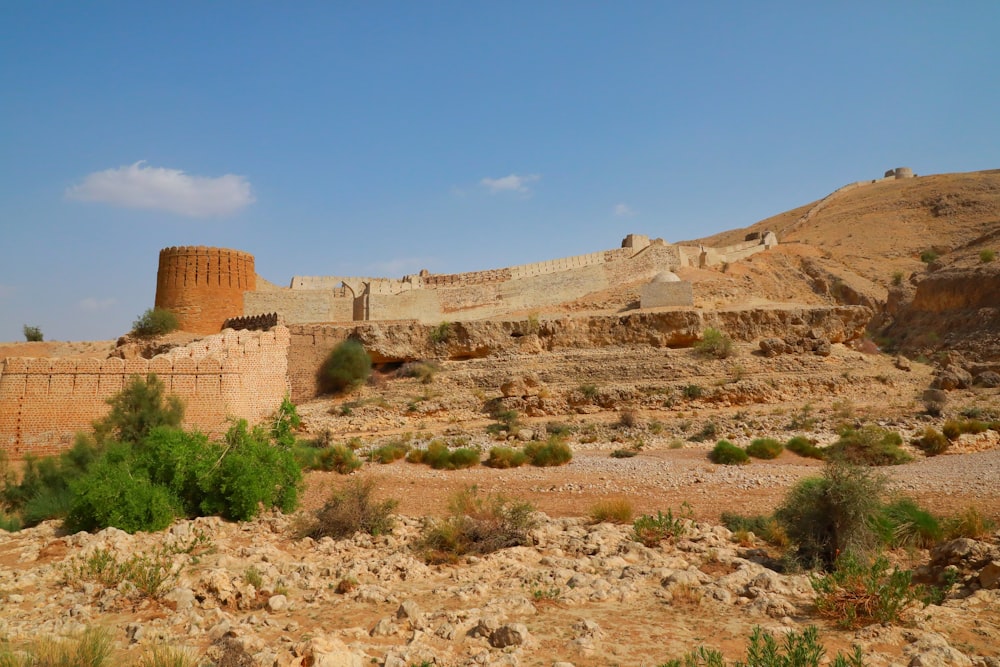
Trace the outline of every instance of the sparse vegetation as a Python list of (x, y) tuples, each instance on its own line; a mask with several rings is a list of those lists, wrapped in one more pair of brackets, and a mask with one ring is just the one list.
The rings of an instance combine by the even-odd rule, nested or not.
[(778, 441), (772, 438), (759, 438), (753, 440), (750, 445), (746, 448), (746, 453), (753, 458), (764, 459), (773, 459), (778, 457), (784, 449), (783, 445)]
[(825, 457), (824, 451), (816, 446), (811, 440), (803, 436), (795, 436), (786, 441), (785, 448), (794, 453), (802, 457), (823, 460)]
[(595, 523), (600, 523), (605, 522), (619, 524), (627, 524), (633, 521), (634, 509), (632, 504), (629, 500), (622, 498), (616, 499), (608, 499), (597, 502), (590, 508), (589, 515), (590, 519)]
[(929, 264), (937, 260), (939, 256), (937, 252), (933, 250), (924, 250), (920, 256), (920, 260), (926, 264)]
[(453, 331), (453, 327), (450, 322), (444, 321), (431, 329), (429, 335), (430, 341), (435, 344), (445, 343), (452, 339)]
[(704, 423), (702, 428), (698, 433), (693, 435), (688, 438), (691, 442), (702, 442), (711, 440), (716, 438), (718, 429), (715, 423), (711, 421)]
[(501, 495), (482, 495), (474, 485), (453, 496), (449, 504), (449, 517), (441, 521), (429, 521), (424, 529), (423, 535), (418, 547), (428, 562), (451, 562), (465, 555), (491, 553), (500, 549), (527, 544), (529, 531), (535, 526), (534, 508), (530, 503), (513, 501)]
[(342, 393), (351, 391), (365, 382), (371, 374), (372, 365), (371, 359), (361, 343), (352, 339), (348, 339), (335, 346), (322, 364), (319, 374), (320, 385), (325, 392)]
[(901, 613), (908, 605), (917, 601), (917, 596), (911, 587), (912, 572), (894, 567), (890, 568), (889, 560), (884, 556), (876, 557), (869, 566), (855, 554), (846, 554), (837, 561), (836, 568), (825, 575), (812, 577), (811, 582), (817, 595), (816, 608), (819, 614), (833, 620), (842, 628), (854, 628), (877, 623), (890, 624), (898, 622)]
[(333, 471), (346, 476), (364, 465), (352, 448), (344, 444), (336, 444), (328, 447), (318, 450), (310, 469), (326, 471)]
[(704, 391), (702, 387), (696, 384), (688, 384), (683, 387), (682, 394), (686, 399), (691, 400), (698, 399), (704, 395)]
[[(865, 667), (864, 655), (860, 647), (855, 646), (853, 651), (846, 655), (839, 652), (830, 663), (823, 662), (826, 650), (819, 640), (816, 626), (810, 626), (800, 633), (793, 631), (785, 634), (781, 643), (770, 633), (756, 625), (752, 631), (744, 661), (733, 662), (730, 667), (818, 667), (822, 664), (828, 664), (832, 667)], [(681, 658), (668, 661), (658, 667), (727, 667), (727, 663), (721, 652), (714, 650), (700, 647)]]
[(142, 313), (133, 323), (131, 333), (135, 336), (142, 338), (153, 337), (166, 334), (177, 330), (179, 326), (179, 322), (177, 316), (172, 312), (168, 310), (159, 308), (151, 308)]
[(709, 459), (714, 463), (728, 465), (738, 465), (746, 463), (750, 460), (746, 451), (726, 440), (719, 440), (713, 449), (709, 454)]
[(788, 546), (789, 539), (782, 525), (772, 516), (757, 515), (753, 516), (746, 516), (735, 513), (723, 512), (720, 518), (723, 525), (735, 534), (747, 534), (751, 533), (769, 543), (782, 548)]
[(4, 642), (0, 642), (0, 664), (4, 667), (108, 667), (111, 663), (113, 646), (110, 634), (106, 630), (99, 628), (88, 628), (77, 638), (61, 638), (47, 637), (39, 638), (16, 650)]
[(987, 517), (975, 506), (970, 506), (953, 516), (947, 517), (943, 523), (943, 530), (945, 539), (969, 538), (974, 539), (980, 539), (996, 530), (996, 523)]
[(532, 442), (527, 444), (524, 449), (524, 453), (532, 466), (547, 467), (559, 466), (569, 463), (573, 457), (571, 447), (562, 439), (552, 435), (546, 442)]
[(950, 446), (950, 442), (945, 435), (933, 428), (928, 426), (920, 437), (914, 440), (914, 444), (926, 453), (927, 456), (935, 456), (945, 453)]
[(369, 460), (383, 464), (389, 464), (405, 457), (410, 448), (407, 443), (400, 441), (394, 441), (372, 449), (369, 454)]
[(465, 447), (451, 449), (444, 440), (432, 440), (425, 449), (411, 449), (405, 459), (411, 463), (422, 463), (439, 470), (453, 470), (471, 467), (480, 463), (480, 454), (478, 450)]
[(40, 327), (27, 325), (25, 324), (22, 329), (26, 342), (42, 342), (44, 337)]
[(836, 458), (852, 464), (880, 466), (901, 464), (911, 461), (912, 457), (900, 448), (902, 439), (898, 432), (888, 430), (873, 424), (869, 424), (859, 428), (848, 426), (839, 429), (839, 439), (825, 450), (828, 458)]
[(437, 372), (439, 372), (441, 367), (437, 362), (422, 360), (420, 361), (408, 362), (402, 365), (397, 372), (398, 377), (416, 378), (423, 384), (431, 384)]
[(635, 519), (633, 523), (633, 539), (649, 547), (655, 547), (665, 540), (675, 538), (684, 534), (693, 515), (692, 507), (686, 502), (682, 504), (680, 513), (675, 517), (671, 509), (668, 509), (666, 514), (659, 510), (656, 515), (643, 515)]
[(707, 328), (703, 333), (701, 340), (695, 343), (694, 347), (696, 351), (707, 356), (712, 356), (718, 359), (723, 359), (731, 357), (734, 353), (734, 344), (732, 340), (728, 335), (717, 329), (713, 328)]
[(903, 271), (895, 271), (892, 275), (892, 286), (901, 286), (903, 281), (904, 275)]
[(315, 539), (326, 536), (339, 539), (361, 532), (376, 536), (391, 532), (394, 524), (392, 514), (398, 505), (398, 501), (391, 499), (375, 501), (375, 481), (370, 479), (354, 479), (341, 488), (333, 491), (330, 498), (315, 515), (315, 520), (306, 533)]
[(491, 468), (502, 469), (515, 468), (524, 465), (527, 461), (527, 456), (522, 450), (509, 447), (494, 447), (490, 449), (488, 458), (483, 464)]
[(617, 426), (622, 429), (633, 428), (638, 424), (639, 420), (637, 413), (633, 410), (623, 410), (619, 415)]
[(876, 519), (877, 528), (881, 532), (883, 542), (892, 547), (904, 547), (929, 548), (941, 540), (943, 536), (943, 531), (937, 518), (908, 498), (899, 498), (881, 508), (880, 514)]
[(995, 251), (991, 249), (983, 249), (979, 254), (980, 261), (983, 263), (989, 263), (994, 261), (996, 257)]

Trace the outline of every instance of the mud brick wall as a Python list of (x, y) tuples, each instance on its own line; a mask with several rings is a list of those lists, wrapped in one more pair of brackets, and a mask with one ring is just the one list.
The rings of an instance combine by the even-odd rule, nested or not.
[(288, 391), (287, 364), (290, 335), (287, 328), (280, 326), (268, 331), (232, 331), (209, 337), (150, 359), (88, 359), (8, 358), (0, 362), (0, 446), (12, 459), (21, 459), (25, 454), (50, 455), (71, 447), (76, 432), (89, 430), (93, 421), (106, 415), (109, 409), (106, 400), (122, 389), (133, 375), (156, 374), (165, 384), (168, 393), (180, 396), (185, 404), (184, 426), (218, 436), (228, 428), (227, 417), (238, 417), (257, 424), (272, 414)]
[(199, 246), (169, 247), (160, 251), (155, 301), (156, 307), (168, 310), (177, 315), (180, 327), (184, 331), (207, 334), (219, 333), (226, 318), (244, 316), (244, 291), (256, 291), (256, 276), (253, 256), (247, 253), (228, 249)]

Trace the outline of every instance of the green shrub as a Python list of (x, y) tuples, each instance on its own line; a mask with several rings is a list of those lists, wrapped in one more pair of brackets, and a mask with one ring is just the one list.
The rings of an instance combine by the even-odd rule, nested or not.
[(333, 492), (330, 498), (316, 514), (316, 521), (307, 534), (315, 539), (326, 536), (339, 539), (361, 532), (376, 536), (391, 532), (394, 523), (391, 515), (398, 505), (398, 501), (390, 499), (379, 502), (374, 501), (375, 481), (370, 479), (364, 480), (354, 479), (342, 488)]
[(472, 467), (478, 465), (481, 460), (481, 456), (479, 450), (466, 447), (461, 447), (451, 450), (448, 469), (462, 469)]
[(982, 263), (989, 263), (994, 261), (996, 257), (995, 251), (991, 249), (985, 249), (980, 251), (979, 258)]
[(445, 321), (430, 330), (429, 337), (430, 341), (435, 344), (448, 342), (452, 338), (453, 332), (453, 328), (450, 322)]
[[(827, 664), (831, 667), (864, 667), (864, 654), (859, 646), (855, 646), (852, 653), (845, 655), (838, 652), (831, 663), (824, 662), (825, 648), (818, 640), (818, 632), (815, 626), (809, 626), (801, 633), (793, 631), (788, 632), (780, 645), (773, 635), (759, 626), (755, 626), (752, 631), (744, 661), (733, 662), (731, 667), (819, 667)], [(681, 658), (668, 661), (658, 667), (726, 667), (724, 656), (716, 650), (700, 647)]]
[(703, 388), (701, 386), (694, 384), (688, 384), (683, 387), (682, 394), (685, 398), (690, 400), (697, 399), (703, 396), (704, 392)]
[(758, 537), (770, 543), (780, 546), (784, 546), (788, 538), (783, 528), (773, 516), (758, 515), (748, 516), (724, 511), (721, 515), (721, 521), (724, 526), (734, 533), (752, 533)]
[(491, 468), (502, 469), (515, 468), (524, 465), (527, 461), (527, 457), (522, 450), (506, 447), (494, 447), (490, 449), (489, 456), (483, 464)]
[(371, 461), (377, 462), (383, 464), (389, 464), (405, 457), (410, 448), (406, 443), (399, 441), (395, 441), (381, 446), (371, 450), (369, 457)]
[(906, 547), (929, 548), (941, 540), (943, 536), (943, 530), (936, 517), (929, 512), (919, 507), (912, 499), (900, 498), (882, 507), (876, 521), (876, 525), (881, 533), (883, 541), (891, 547)]
[(892, 286), (901, 286), (905, 274), (901, 271), (895, 271), (892, 275)]
[(714, 439), (717, 435), (718, 430), (716, 424), (710, 421), (705, 423), (701, 430), (696, 434), (692, 435), (687, 439), (693, 442), (702, 442)]
[(874, 550), (881, 539), (875, 527), (881, 508), (881, 499), (886, 483), (885, 478), (872, 472), (869, 468), (834, 461), (826, 463), (822, 477), (803, 479), (791, 489), (775, 513), (775, 517), (795, 545), (798, 560), (804, 564), (832, 568), (840, 555), (852, 554), (862, 557)]
[(323, 391), (338, 393), (348, 392), (353, 390), (364, 383), (370, 377), (372, 366), (371, 359), (361, 343), (351, 338), (343, 341), (333, 348), (321, 366), (319, 373), (319, 382)]
[(877, 466), (902, 464), (911, 461), (912, 457), (900, 448), (903, 439), (897, 432), (891, 431), (870, 423), (859, 429), (848, 427), (841, 429), (839, 440), (826, 449), (827, 457), (835, 458), (857, 465), (872, 465)]
[(413, 449), (407, 454), (406, 461), (413, 463), (423, 463), (435, 469), (446, 470), (452, 470), (471, 467), (478, 464), (480, 460), (480, 454), (478, 450), (467, 448), (450, 449), (444, 440), (432, 440), (424, 450), (418, 449)]
[(545, 428), (547, 433), (550, 435), (562, 437), (568, 437), (573, 433), (574, 427), (568, 424), (557, 422), (547, 422)]
[(532, 442), (525, 445), (524, 452), (531, 465), (542, 467), (550, 467), (559, 466), (569, 463), (573, 457), (572, 451), (569, 445), (560, 438), (552, 436), (545, 442)]
[(709, 454), (709, 459), (715, 464), (736, 465), (748, 463), (749, 457), (746, 451), (726, 440), (719, 440), (714, 448)]
[(39, 326), (35, 326), (23, 325), (22, 331), (26, 341), (29, 342), (43, 342), (43, 334)]
[(733, 355), (734, 351), (734, 344), (730, 337), (719, 330), (714, 328), (707, 328), (703, 333), (702, 339), (695, 343), (694, 347), (696, 351), (707, 356), (712, 356), (719, 359), (727, 358)]
[(943, 531), (946, 539), (968, 538), (973, 539), (980, 539), (992, 533), (996, 527), (995, 522), (988, 518), (977, 508), (970, 506), (955, 515), (948, 517), (944, 522)]
[(73, 447), (57, 456), (40, 458), (25, 456), (20, 483), (15, 483), (13, 477), (5, 476), (0, 494), (0, 504), (7, 507), (9, 511), (20, 514), (20, 521), (23, 526), (31, 527), (47, 519), (66, 518), (72, 499), (71, 484), (84, 475), (89, 467), (100, 454), (100, 450), (93, 440), (81, 435), (75, 440)]
[(533, 506), (529, 503), (512, 501), (500, 495), (481, 495), (475, 485), (456, 494), (449, 504), (449, 517), (442, 521), (431, 521), (425, 526), (422, 537), (417, 546), (428, 562), (449, 562), (468, 554), (485, 554), (509, 547), (529, 544), (528, 532), (536, 525)]
[(592, 384), (584, 384), (579, 386), (579, 390), (583, 397), (589, 401), (594, 401), (599, 395), (599, 390), (597, 386)]
[(927, 250), (922, 252), (920, 256), (920, 260), (925, 263), (929, 264), (937, 260), (939, 256), (938, 253), (933, 250)]
[(785, 448), (799, 456), (821, 460), (825, 458), (823, 450), (817, 447), (814, 443), (804, 436), (795, 436), (786, 441)]
[(682, 506), (681, 512), (675, 517), (670, 508), (665, 515), (662, 511), (658, 511), (656, 516), (650, 515), (643, 515), (635, 519), (633, 523), (633, 539), (649, 547), (654, 547), (664, 540), (681, 536), (687, 531), (688, 523), (693, 517), (690, 505), (685, 502)]
[(72, 532), (83, 530), (90, 531), (112, 526), (129, 533), (141, 531), (159, 531), (169, 526), (180, 511), (179, 502), (166, 488), (153, 484), (141, 469), (136, 469), (123, 452), (115, 452), (93, 465), (86, 475), (71, 486), (73, 496), (66, 521), (67, 528)]
[(112, 664), (112, 659), (114, 646), (110, 634), (104, 629), (87, 628), (81, 636), (69, 639), (65, 638), (43, 637), (35, 639), (15, 652), (4, 642), (0, 643), (0, 664), (4, 667), (107, 667)]
[(20, 518), (15, 515), (9, 515), (2, 511), (0, 511), (0, 531), (13, 532), (19, 531), (23, 526)]
[(131, 333), (138, 337), (152, 337), (169, 333), (178, 329), (179, 325), (177, 316), (169, 310), (158, 308), (151, 308), (142, 313), (133, 323)]
[(141, 442), (151, 430), (159, 426), (179, 427), (183, 418), (184, 405), (178, 396), (167, 396), (165, 385), (151, 372), (144, 378), (138, 375), (133, 375), (123, 390), (106, 400), (112, 408), (107, 415), (94, 423), (95, 437), (100, 444), (108, 440), (133, 444)]
[(931, 427), (926, 427), (920, 438), (915, 439), (914, 444), (922, 450), (929, 456), (935, 456), (945, 453), (950, 446), (949, 440), (945, 435)]
[(622, 448), (619, 448), (612, 451), (610, 455), (613, 458), (630, 458), (635, 456), (639, 453), (639, 449), (631, 448), (626, 449)]
[(746, 449), (746, 453), (752, 457), (762, 459), (773, 459), (778, 457), (784, 449), (782, 444), (777, 440), (770, 438), (754, 439)]
[(625, 410), (620, 413), (617, 425), (620, 428), (634, 428), (638, 423), (639, 419), (637, 413), (633, 410)]
[(338, 444), (327, 448), (321, 449), (318, 451), (314, 465), (314, 469), (326, 471), (333, 471), (346, 476), (364, 465), (352, 449), (346, 445), (342, 444)]
[(918, 598), (911, 587), (912, 572), (894, 567), (890, 571), (888, 558), (879, 555), (869, 566), (853, 554), (846, 554), (839, 559), (835, 570), (823, 576), (813, 576), (811, 582), (816, 594), (816, 608), (820, 615), (832, 619), (842, 628), (855, 628), (876, 623), (891, 624), (899, 621), (901, 612)]
[(619, 524), (626, 524), (632, 522), (634, 511), (632, 504), (629, 500), (622, 498), (620, 499), (611, 499), (599, 501), (590, 508), (589, 515), (590, 519), (595, 523), (600, 523), (605, 522)]

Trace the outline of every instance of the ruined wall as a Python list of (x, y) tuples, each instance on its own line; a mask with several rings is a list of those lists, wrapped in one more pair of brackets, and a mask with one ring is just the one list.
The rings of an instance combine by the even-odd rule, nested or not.
[(244, 310), (248, 315), (269, 312), (276, 312), (287, 322), (319, 322), (350, 321), (354, 320), (354, 294), (347, 288), (337, 287), (327, 290), (287, 289), (268, 291), (247, 292), (244, 297)]
[(247, 253), (228, 249), (199, 246), (167, 247), (160, 251), (155, 300), (155, 307), (169, 310), (177, 315), (181, 329), (188, 332), (210, 334), (219, 332), (225, 319), (255, 313), (244, 313), (244, 292), (256, 290), (256, 276), (253, 256)]
[(228, 416), (244, 418), (253, 423), (263, 420), (275, 410), (288, 391), (287, 364), (290, 335), (287, 328), (280, 326), (268, 331), (232, 331), (208, 337), (151, 359), (118, 359), (8, 358), (0, 362), (0, 447), (13, 458), (21, 458), (26, 454), (49, 455), (70, 447), (77, 431), (89, 429), (92, 422), (108, 413), (107, 398), (120, 391), (132, 375), (154, 373), (163, 381), (169, 393), (181, 396), (186, 406), (184, 425), (218, 436), (226, 430)]
[(677, 282), (655, 282), (642, 285), (640, 292), (640, 307), (644, 309), (648, 308), (671, 307), (683, 306), (688, 307), (693, 307), (693, 292), (692, 283), (685, 281)]

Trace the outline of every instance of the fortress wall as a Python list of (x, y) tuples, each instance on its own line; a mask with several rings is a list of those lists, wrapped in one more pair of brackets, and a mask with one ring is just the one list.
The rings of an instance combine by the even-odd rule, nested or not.
[(346, 321), (352, 321), (354, 298), (352, 293), (343, 287), (327, 291), (315, 290), (295, 290), (285, 289), (278, 291), (256, 292), (247, 292), (244, 297), (244, 309), (248, 314), (276, 312), (288, 323)]
[(620, 248), (616, 249), (523, 265), (516, 266), (509, 269), (512, 279), (531, 277), (596, 265), (602, 264), (619, 259), (627, 258), (631, 253), (631, 249)]
[(106, 400), (124, 387), (132, 375), (157, 374), (169, 393), (179, 395), (186, 404), (184, 426), (219, 435), (227, 429), (226, 417), (235, 416), (256, 423), (271, 415), (288, 391), (287, 362), (290, 338), (287, 327), (276, 327), (267, 332), (231, 331), (204, 339), (150, 359), (64, 359), (8, 358), (0, 362), (0, 447), (16, 460), (27, 454), (48, 455), (71, 447), (76, 432), (89, 430), (92, 422), (106, 415), (109, 409)]
[(734, 262), (759, 253), (764, 251), (768, 248), (764, 245), (759, 243), (746, 248), (725, 252), (722, 256), (722, 261), (727, 262)]
[[(368, 311), (367, 316), (369, 320), (402, 320), (411, 319), (426, 323), (438, 323), (442, 321), (443, 315), (441, 297), (442, 290), (412, 290), (395, 294), (382, 294), (374, 293), (368, 295)], [(462, 288), (463, 292), (475, 288)]]
[(626, 260), (607, 263), (603, 267), (608, 285), (610, 286), (650, 279), (658, 273), (675, 269), (682, 264), (679, 246), (658, 244), (648, 246), (634, 256)]
[(160, 251), (155, 300), (155, 307), (169, 310), (177, 315), (180, 327), (184, 331), (209, 334), (219, 332), (226, 318), (244, 315), (243, 292), (256, 290), (256, 278), (253, 255), (229, 249), (199, 246), (167, 247)]
[(343, 326), (316, 324), (298, 324), (289, 327), (290, 340), (287, 369), (291, 395), (291, 399), (296, 402), (312, 399), (318, 394), (317, 373), (325, 358), (335, 346), (347, 338), (351, 330)]

